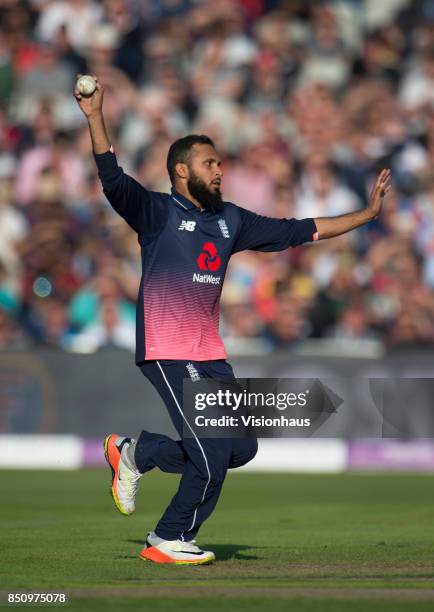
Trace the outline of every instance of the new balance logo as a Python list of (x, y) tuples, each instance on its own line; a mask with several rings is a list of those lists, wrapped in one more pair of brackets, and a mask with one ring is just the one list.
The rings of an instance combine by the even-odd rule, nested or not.
[(200, 376), (196, 368), (193, 363), (190, 362), (186, 364), (186, 368), (190, 377), (193, 382), (196, 382), (200, 380)]
[(185, 230), (191, 232), (192, 232), (195, 230), (196, 222), (194, 221), (190, 221), (182, 220), (180, 225), (178, 228), (178, 230)]
[(230, 238), (229, 230), (227, 226), (226, 221), (223, 219), (219, 219), (218, 222), (220, 229), (224, 238)]

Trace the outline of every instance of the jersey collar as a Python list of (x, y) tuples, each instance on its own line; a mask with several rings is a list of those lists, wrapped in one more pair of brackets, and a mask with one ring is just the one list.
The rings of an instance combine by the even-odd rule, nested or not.
[(171, 190), (171, 195), (173, 200), (183, 208), (187, 210), (191, 210), (195, 209), (199, 211), (199, 210), (190, 200), (186, 198), (178, 192), (172, 187)]
[(216, 212), (215, 210), (211, 210), (203, 209), (201, 210), (196, 206), (187, 198), (182, 195), (178, 192), (172, 187), (171, 190), (171, 196), (173, 200), (185, 210), (194, 210), (204, 216), (209, 216), (215, 214)]

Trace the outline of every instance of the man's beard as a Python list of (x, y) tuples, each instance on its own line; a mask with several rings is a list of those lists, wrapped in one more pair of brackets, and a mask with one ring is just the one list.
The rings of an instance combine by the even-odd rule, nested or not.
[(206, 184), (198, 176), (191, 172), (191, 176), (188, 180), (187, 185), (189, 192), (202, 206), (206, 210), (213, 210), (217, 212), (221, 211), (224, 206), (220, 189), (214, 192), (207, 188)]

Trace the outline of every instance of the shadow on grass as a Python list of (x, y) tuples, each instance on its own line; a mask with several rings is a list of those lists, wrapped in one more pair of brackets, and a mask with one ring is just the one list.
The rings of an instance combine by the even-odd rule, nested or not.
[[(256, 560), (261, 558), (255, 555), (250, 555), (243, 552), (252, 549), (252, 547), (244, 545), (232, 544), (218, 545), (220, 544), (214, 544), (200, 546), (205, 550), (212, 550), (216, 555), (219, 560), (225, 560), (236, 559), (245, 561), (248, 560)], [(129, 539), (126, 541), (128, 542), (139, 545), (143, 547), (143, 540)]]
[[(246, 554), (240, 551), (247, 551), (253, 548), (245, 545), (230, 544), (220, 545), (212, 544), (209, 548), (211, 550), (216, 554), (217, 559), (222, 560), (238, 559), (243, 561), (248, 560), (256, 560), (260, 558), (255, 555)], [(209, 546), (205, 545), (203, 547), (206, 551)]]

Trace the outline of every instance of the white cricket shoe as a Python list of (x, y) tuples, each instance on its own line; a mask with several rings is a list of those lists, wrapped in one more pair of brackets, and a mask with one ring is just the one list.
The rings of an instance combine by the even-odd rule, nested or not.
[(104, 449), (105, 457), (112, 471), (112, 476), (111, 493), (116, 506), (121, 513), (125, 515), (129, 515), (133, 513), (135, 509), (135, 499), (138, 487), (139, 480), (142, 475), (131, 463), (126, 453), (127, 449), (134, 441), (133, 439), (119, 436), (116, 434), (109, 434), (104, 441)]
[(147, 537), (144, 547), (140, 554), (140, 558), (144, 560), (150, 560), (156, 563), (186, 564), (193, 565), (205, 564), (210, 563), (215, 560), (214, 552), (201, 550), (196, 544), (194, 539), (190, 541), (174, 540), (165, 540), (158, 537), (155, 533), (150, 532)]

